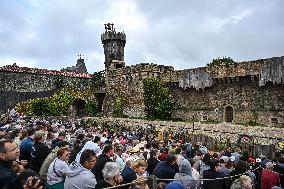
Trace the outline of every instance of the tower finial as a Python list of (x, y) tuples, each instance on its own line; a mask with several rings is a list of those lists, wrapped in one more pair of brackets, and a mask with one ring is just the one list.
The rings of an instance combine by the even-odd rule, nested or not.
[(114, 24), (112, 23), (106, 23), (108, 24), (104, 24), (106, 32), (109, 31), (115, 31)]

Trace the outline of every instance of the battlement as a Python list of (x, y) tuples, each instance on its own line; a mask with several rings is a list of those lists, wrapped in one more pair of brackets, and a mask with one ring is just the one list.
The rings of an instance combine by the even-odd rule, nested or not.
[(25, 73), (41, 75), (57, 75), (67, 77), (85, 78), (92, 78), (92, 75), (87, 73), (79, 73), (67, 71), (62, 71), (52, 70), (42, 69), (36, 68), (22, 67), (19, 66), (14, 63), (13, 65), (8, 65), (1, 67), (0, 68), (0, 72), (8, 72), (21, 73)]
[(127, 66), (128, 68), (126, 69), (130, 70), (135, 73), (138, 72), (157, 72), (162, 73), (170, 71), (174, 71), (174, 68), (171, 66), (158, 65), (153, 63), (142, 63), (138, 64), (129, 66)]
[(106, 42), (107, 41), (114, 40), (118, 40), (125, 41), (126, 44), (126, 36), (124, 32), (108, 31), (104, 32), (106, 33), (101, 34), (101, 39), (102, 43)]

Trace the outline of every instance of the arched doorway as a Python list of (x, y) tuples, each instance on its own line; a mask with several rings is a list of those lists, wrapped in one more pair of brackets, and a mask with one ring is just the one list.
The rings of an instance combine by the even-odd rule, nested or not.
[(81, 117), (85, 115), (85, 106), (86, 102), (84, 100), (80, 99), (75, 99), (72, 105), (71, 106), (71, 116), (75, 116), (73, 117), (77, 116)]
[(233, 122), (234, 116), (234, 110), (232, 106), (226, 106), (225, 111), (225, 122)]

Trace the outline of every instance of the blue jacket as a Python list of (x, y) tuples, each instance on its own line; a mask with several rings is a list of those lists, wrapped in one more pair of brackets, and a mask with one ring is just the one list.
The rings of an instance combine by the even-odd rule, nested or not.
[(26, 161), (30, 162), (32, 149), (33, 143), (33, 142), (32, 138), (28, 137), (26, 137), (22, 142), (20, 146), (20, 155), (19, 159), (22, 160), (28, 160)]
[(130, 183), (135, 180), (137, 179), (137, 175), (136, 175), (135, 171), (128, 166), (126, 165), (124, 169), (122, 170), (121, 175), (123, 177), (123, 181), (122, 184)]
[(176, 171), (171, 164), (165, 161), (160, 161), (162, 162), (159, 162), (153, 173), (153, 174), (157, 176), (157, 178), (164, 179), (173, 179), (175, 175)]

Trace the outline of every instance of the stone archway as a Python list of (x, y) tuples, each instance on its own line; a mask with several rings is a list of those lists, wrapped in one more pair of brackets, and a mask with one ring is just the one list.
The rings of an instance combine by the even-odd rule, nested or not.
[(234, 118), (234, 110), (232, 106), (227, 106), (225, 107), (224, 118), (225, 122), (231, 122), (229, 123), (233, 122)]
[(81, 117), (85, 115), (85, 108), (86, 102), (82, 99), (77, 98), (77, 100), (76, 98), (71, 106), (71, 116), (75, 116), (73, 117), (77, 116)]

